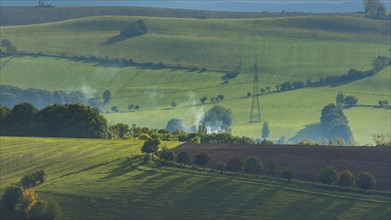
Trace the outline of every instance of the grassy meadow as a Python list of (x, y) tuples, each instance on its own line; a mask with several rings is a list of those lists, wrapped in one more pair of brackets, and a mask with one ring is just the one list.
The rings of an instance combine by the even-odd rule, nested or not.
[[(189, 127), (196, 124), (201, 118), (203, 113), (215, 105), (210, 103), (201, 106), (199, 99), (204, 96), (209, 97), (224, 94), (225, 100), (217, 104), (230, 108), (233, 115), (233, 121), (232, 130), (234, 135), (244, 135), (256, 138), (260, 136), (261, 123), (248, 123), (252, 98), (246, 98), (246, 93), (252, 90), (252, 74), (242, 74), (225, 85), (221, 78), (225, 73), (209, 72), (191, 72), (184, 70), (172, 70), (168, 69), (154, 70), (135, 67), (108, 67), (93, 63), (76, 62), (65, 59), (42, 57), (17, 57), (12, 59), (2, 59), (1, 83), (24, 88), (38, 88), (52, 91), (57, 90), (82, 90), (91, 97), (101, 95), (105, 89), (110, 89), (113, 97), (107, 108), (106, 118), (113, 123), (121, 122), (156, 128), (164, 128), (168, 120), (175, 117), (184, 121)], [(389, 109), (376, 108), (377, 101), (389, 98), (389, 88), (390, 80), (389, 75), (390, 67), (373, 76), (344, 85), (333, 87), (308, 88), (279, 93), (272, 93), (260, 96), (262, 120), (267, 120), (270, 125), (272, 138), (279, 138), (283, 135), (287, 140), (297, 135), (296, 139), (303, 138), (303, 134), (311, 136), (317, 134), (319, 127), (314, 125), (319, 124), (320, 111), (324, 105), (335, 102), (335, 96), (340, 90), (347, 95), (355, 95), (359, 100), (359, 106), (344, 111), (347, 116), (356, 141), (362, 144), (372, 144), (372, 134), (388, 131), (390, 126), (390, 116)], [(133, 112), (127, 110), (128, 104), (135, 104), (140, 105), (140, 110)], [(111, 113), (110, 106), (118, 106), (120, 113)], [(274, 85), (264, 83), (260, 74), (260, 88)], [(176, 101), (178, 105), (174, 110), (170, 105), (171, 101)], [(270, 82), (279, 77), (269, 74)], [(362, 121), (362, 114), (369, 120)]]
[[(252, 69), (256, 56), (260, 69), (260, 88), (270, 87), (274, 91), (276, 85), (286, 81), (316, 81), (331, 75), (342, 75), (352, 68), (363, 70), (370, 69), (374, 56), (389, 56), (389, 21), (373, 20), (359, 17), (358, 16), (309, 16), (239, 19), (204, 19), (115, 16), (90, 17), (43, 24), (12, 26), (0, 26), (0, 37), (9, 39), (21, 51), (54, 55), (59, 57), (27, 57), (1, 58), (1, 84), (27, 88), (34, 88), (50, 90), (82, 90), (90, 97), (99, 96), (108, 88), (114, 96), (104, 112), (111, 123), (122, 122), (155, 128), (164, 128), (168, 120), (174, 117), (183, 120), (189, 127), (196, 124), (202, 116), (213, 104), (200, 105), (200, 98), (224, 95), (225, 100), (217, 104), (230, 108), (233, 114), (232, 134), (259, 138), (262, 123), (248, 123), (252, 98), (246, 98), (247, 92), (252, 92)], [(359, 144), (373, 144), (372, 135), (388, 131), (390, 127), (390, 110), (375, 108), (379, 100), (389, 99), (390, 89), (389, 68), (374, 76), (344, 85), (330, 87), (308, 88), (281, 93), (272, 93), (260, 97), (262, 121), (267, 120), (271, 128), (271, 138), (276, 139), (282, 137), (300, 139), (305, 134), (310, 137), (319, 133), (320, 111), (324, 105), (335, 102), (335, 95), (340, 92), (358, 97), (359, 105), (345, 111), (356, 140)], [(166, 69), (151, 69), (132, 66), (110, 66), (98, 63), (65, 59), (62, 56), (92, 56), (133, 60), (138, 63), (163, 63), (172, 66), (207, 68), (206, 72)], [(118, 38), (120, 29), (142, 18), (149, 29), (149, 33), (128, 39)], [(221, 77), (228, 71), (239, 71), (240, 75), (225, 85)], [(135, 112), (128, 112), (127, 107), (130, 103), (138, 105), (142, 108)], [(118, 106), (120, 113), (111, 113), (111, 106)], [(169, 105), (173, 100), (179, 105), (174, 109)], [(368, 120), (363, 121), (363, 114)]]
[[(159, 219), (185, 219), (189, 218), (210, 219), (317, 219), (390, 219), (390, 200), (386, 195), (359, 194), (350, 192), (336, 192), (324, 190), (310, 184), (295, 181), (291, 185), (282, 180), (270, 178), (255, 178), (248, 176), (222, 175), (218, 173), (186, 168), (163, 167), (143, 163), (139, 156), (141, 142), (133, 140), (116, 141), (81, 139), (1, 137), (0, 137), (2, 145), (1, 159), (2, 163), (1, 188), (18, 180), (27, 172), (43, 167), (47, 173), (48, 181), (36, 187), (39, 197), (46, 199), (55, 199), (61, 207), (65, 219), (106, 219), (110, 218)], [(180, 143), (166, 143), (172, 148)], [(20, 155), (33, 155), (26, 159)], [(6, 160), (9, 166), (2, 166)]]

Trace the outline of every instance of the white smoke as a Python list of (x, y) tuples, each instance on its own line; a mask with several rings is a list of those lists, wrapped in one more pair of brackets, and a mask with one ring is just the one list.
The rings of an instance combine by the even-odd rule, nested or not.
[(90, 87), (89, 85), (83, 84), (83, 85), (80, 90), (84, 95), (87, 99), (90, 99), (95, 97), (98, 96), (97, 90)]

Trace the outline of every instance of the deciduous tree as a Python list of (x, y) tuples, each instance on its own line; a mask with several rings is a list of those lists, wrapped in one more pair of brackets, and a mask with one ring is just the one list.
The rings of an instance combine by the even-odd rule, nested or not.
[(342, 186), (347, 188), (353, 186), (354, 184), (354, 175), (348, 170), (344, 170), (340, 172), (339, 171), (338, 179), (336, 183), (338, 184), (336, 185)]
[(376, 183), (376, 180), (374, 176), (369, 172), (360, 172), (357, 177), (355, 183), (356, 186), (361, 189), (366, 190), (373, 189)]
[(336, 170), (332, 167), (326, 167), (321, 170), (319, 176), (319, 181), (325, 184), (329, 184), (329, 185), (335, 182), (338, 178), (338, 174)]
[(185, 165), (189, 163), (190, 161), (190, 157), (188, 153), (186, 152), (182, 152), (180, 153), (179, 153), (176, 160), (178, 164), (179, 163)]
[(228, 161), (226, 165), (226, 169), (232, 172), (236, 173), (242, 170), (243, 168), (244, 162), (242, 158), (238, 156), (237, 156), (233, 158), (232, 158)]
[(259, 159), (260, 158), (255, 157), (251, 157), (247, 159), (244, 166), (244, 170), (253, 174), (254, 175), (258, 172), (264, 167)]
[(207, 153), (202, 152), (202, 153), (197, 154), (194, 161), (197, 165), (203, 166), (207, 164), (208, 163), (210, 158), (209, 157)]

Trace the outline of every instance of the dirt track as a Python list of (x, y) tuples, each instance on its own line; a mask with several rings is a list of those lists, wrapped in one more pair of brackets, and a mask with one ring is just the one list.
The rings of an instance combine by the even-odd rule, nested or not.
[(274, 160), (278, 170), (288, 167), (294, 169), (299, 179), (310, 181), (318, 181), (318, 175), (320, 170), (327, 166), (332, 166), (338, 171), (345, 169), (350, 170), (355, 176), (360, 171), (368, 171), (374, 174), (377, 181), (376, 189), (391, 191), (391, 148), (377, 147), (340, 147), (318, 146), (297, 146), (275, 145), (268, 146), (262, 145), (241, 145), (219, 144), (184, 144), (175, 149), (176, 153), (187, 151), (193, 156), (198, 153), (205, 152), (210, 156), (210, 161), (207, 166), (213, 167), (218, 162), (226, 162), (231, 158), (235, 156), (240, 156), (244, 158), (252, 156), (257, 156), (264, 163), (269, 160)]

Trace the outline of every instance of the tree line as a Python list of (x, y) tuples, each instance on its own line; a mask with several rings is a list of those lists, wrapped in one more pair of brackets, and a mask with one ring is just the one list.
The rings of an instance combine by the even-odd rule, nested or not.
[(32, 136), (55, 137), (89, 138), (104, 138), (108, 136), (108, 131), (107, 120), (94, 108), (80, 104), (66, 104), (64, 105), (54, 104), (40, 110), (28, 103), (23, 103), (14, 106), (12, 109), (2, 106), (0, 108), (0, 119), (1, 125), (0, 134), (6, 136)]
[(79, 90), (69, 92), (63, 91), (56, 91), (52, 92), (45, 90), (29, 88), (30, 89), (22, 89), (17, 87), (6, 85), (0, 85), (0, 104), (7, 107), (11, 108), (17, 104), (22, 103), (28, 102), (37, 107), (38, 108), (43, 108), (49, 105), (56, 104), (60, 104), (79, 103), (83, 104), (88, 105), (102, 111), (104, 106), (100, 98), (88, 98), (86, 94)]
[[(267, 161), (264, 167), (262, 161), (257, 156), (252, 156), (245, 159), (239, 156), (231, 157), (227, 162), (217, 162), (214, 168), (220, 171), (221, 175), (226, 170), (234, 173), (243, 172), (254, 175), (262, 173), (267, 176), (274, 176), (277, 174), (281, 177), (287, 179), (290, 184), (293, 178), (297, 176), (294, 170), (290, 168), (283, 169), (279, 172), (277, 172), (277, 168), (275, 162), (272, 160)], [(325, 167), (319, 171), (319, 183), (330, 185), (335, 184), (335, 185), (347, 188), (354, 186), (354, 185), (360, 189), (365, 190), (373, 189), (376, 184), (376, 178), (369, 172), (363, 171), (359, 172), (357, 178), (347, 169), (338, 172), (332, 167)], [(207, 153), (203, 152), (197, 154), (192, 158), (188, 152), (183, 151), (176, 155), (175, 152), (165, 147), (157, 154), (160, 145), (161, 143), (159, 139), (148, 139), (143, 145), (141, 151), (142, 153), (146, 153), (152, 155), (158, 155), (163, 162), (163, 165), (167, 165), (167, 161), (171, 166), (175, 162), (184, 166), (189, 164), (192, 162), (195, 164), (204, 168), (207, 163), (211, 160)], [(146, 155), (149, 161), (150, 156)]]
[(287, 81), (280, 84), (275, 87), (279, 91), (285, 91), (303, 88), (306, 87), (314, 87), (334, 85), (338, 84), (347, 83), (374, 75), (382, 70), (386, 67), (391, 65), (391, 58), (383, 56), (379, 56), (373, 59), (372, 65), (372, 69), (364, 71), (353, 69), (349, 69), (347, 73), (342, 75), (336, 76), (328, 76), (317, 81), (313, 81), (309, 80), (305, 81)]

